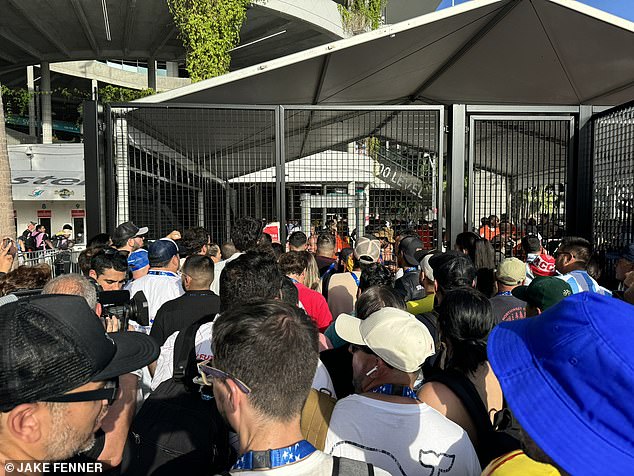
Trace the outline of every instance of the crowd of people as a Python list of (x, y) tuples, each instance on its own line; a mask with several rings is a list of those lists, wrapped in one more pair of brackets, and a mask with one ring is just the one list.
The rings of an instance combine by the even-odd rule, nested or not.
[(496, 256), (495, 230), (460, 233), (450, 251), (430, 249), (416, 230), (381, 228), (342, 242), (336, 227), (308, 234), (295, 229), (284, 244), (273, 243), (259, 220), (245, 216), (232, 223), (229, 242), (216, 245), (203, 227), (181, 230), (147, 244), (148, 228), (122, 222), (112, 233), (94, 236), (79, 257), (81, 274), (63, 274), (51, 280), (51, 270), (41, 266), (13, 268), (12, 242), (5, 240), (0, 248), (0, 461), (103, 462), (111, 474), (157, 475), (193, 472), (197, 474), (348, 475), (485, 475), (630, 474), (634, 467), (633, 408), (628, 402), (634, 388), (634, 243), (615, 256), (618, 289), (607, 290), (592, 276), (593, 245), (582, 237), (562, 237), (557, 250), (550, 254), (538, 230), (525, 230), (512, 257)]

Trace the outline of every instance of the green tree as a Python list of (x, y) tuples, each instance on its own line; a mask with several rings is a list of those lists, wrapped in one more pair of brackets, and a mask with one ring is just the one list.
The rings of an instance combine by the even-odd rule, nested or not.
[(230, 65), (230, 50), (239, 44), (239, 33), (246, 16), (249, 0), (168, 0), (168, 6), (178, 29), (186, 51), (186, 67), (193, 82), (199, 81), (227, 73)]
[(13, 207), (11, 183), (11, 176), (10, 165), (7, 147), (6, 132), (4, 122), (4, 113), (2, 103), (2, 94), (0, 91), (0, 203), (3, 205), (0, 208), (0, 229), (3, 237), (5, 236), (16, 237), (16, 231), (13, 216)]
[(342, 22), (345, 29), (355, 34), (364, 32), (370, 30), (374, 30), (380, 27), (382, 23), (382, 15), (388, 0), (348, 0), (342, 5), (337, 5), (342, 18)]

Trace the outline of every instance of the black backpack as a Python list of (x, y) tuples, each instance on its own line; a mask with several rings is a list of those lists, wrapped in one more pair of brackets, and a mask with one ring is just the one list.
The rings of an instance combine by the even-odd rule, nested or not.
[(32, 251), (36, 250), (36, 240), (31, 231), (26, 237), (24, 241), (25, 245), (26, 251)]
[(196, 333), (202, 324), (211, 321), (213, 317), (206, 317), (178, 333), (174, 348), (174, 374), (172, 378), (161, 383), (142, 405), (131, 426), (128, 438), (122, 471), (124, 475), (155, 476), (182, 474), (213, 475), (229, 469), (236, 460), (235, 452), (229, 444), (229, 430), (218, 410), (210, 388), (202, 388), (206, 393), (200, 393), (202, 389), (191, 381), (196, 375), (195, 339)]

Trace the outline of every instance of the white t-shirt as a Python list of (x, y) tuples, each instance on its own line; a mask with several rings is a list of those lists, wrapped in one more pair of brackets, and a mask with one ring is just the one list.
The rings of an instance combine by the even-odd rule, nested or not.
[[(264, 476), (268, 475), (283, 476), (332, 476), (333, 460), (332, 456), (317, 450), (313, 454), (297, 463), (285, 465), (280, 467), (268, 470), (246, 471), (230, 471), (231, 474), (237, 476)], [(375, 466), (374, 471), (375, 476), (390, 476), (389, 473)]]
[[(178, 332), (174, 332), (165, 342), (161, 348), (159, 357), (157, 361), (157, 366), (151, 384), (151, 388), (153, 392), (163, 381), (170, 379), (173, 375), (173, 368), (174, 348)], [(197, 360), (200, 361), (209, 359), (213, 357), (212, 346), (213, 322), (209, 322), (201, 325), (196, 334), (195, 341), (195, 351)], [(333, 383), (326, 368), (318, 358), (317, 370), (312, 385), (312, 387), (318, 390), (322, 388), (327, 389), (336, 398)]]
[(232, 256), (225, 260), (219, 262), (214, 265), (214, 279), (211, 285), (210, 290), (214, 292), (216, 295), (220, 296), (220, 277), (224, 268), (227, 263), (236, 259), (244, 253), (240, 252), (235, 252)]
[(131, 298), (139, 291), (143, 291), (148, 302), (150, 328), (159, 309), (166, 302), (177, 298), (184, 293), (180, 276), (176, 273), (165, 271), (160, 271), (161, 274), (149, 274), (128, 283), (125, 287), (130, 293)]
[(332, 415), (325, 445), (325, 451), (331, 454), (369, 462), (388, 471), (392, 475), (402, 476), (435, 475), (461, 476), (480, 475), (481, 470), (476, 453), (467, 435), (463, 429), (426, 404), (403, 404), (383, 401), (359, 395), (351, 395), (337, 402)]

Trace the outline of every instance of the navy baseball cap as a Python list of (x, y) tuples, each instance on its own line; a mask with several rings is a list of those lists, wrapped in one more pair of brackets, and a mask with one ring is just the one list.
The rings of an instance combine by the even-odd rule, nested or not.
[(634, 390), (634, 306), (616, 299), (585, 291), (562, 301), (537, 317), (497, 324), (488, 338), (488, 358), (513, 413), (525, 431), (552, 460), (569, 474), (604, 474), (607, 467), (610, 474), (631, 474), (634, 467), (634, 440), (631, 436), (631, 430), (634, 426), (634, 406), (631, 401)]
[(634, 243), (630, 243), (622, 248), (619, 252), (611, 252), (606, 255), (609, 259), (621, 259), (621, 258), (634, 263)]
[(155, 266), (170, 260), (173, 256), (177, 256), (179, 254), (178, 247), (174, 241), (168, 238), (163, 238), (151, 243), (148, 247), (148, 257), (150, 266)]

